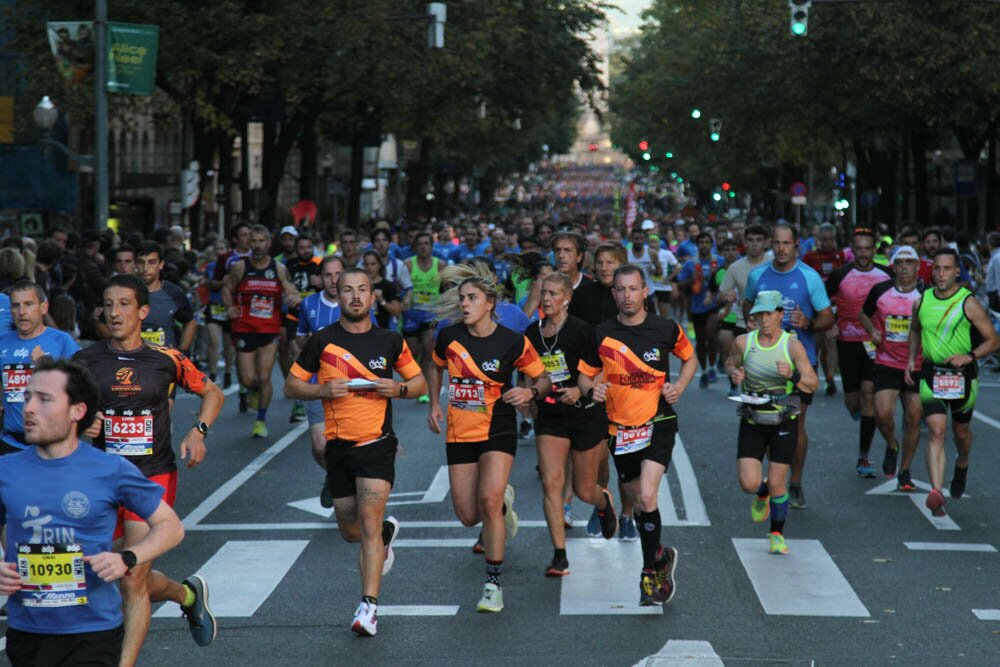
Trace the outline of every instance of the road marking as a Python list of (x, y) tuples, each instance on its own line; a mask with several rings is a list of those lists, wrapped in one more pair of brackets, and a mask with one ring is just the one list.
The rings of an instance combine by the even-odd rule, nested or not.
[(655, 654), (649, 656), (632, 666), (637, 667), (656, 666), (654, 667), (723, 667), (724, 663), (715, 651), (710, 642), (704, 641), (682, 640), (670, 640)]
[(1000, 621), (1000, 609), (973, 609), (972, 612), (980, 621)]
[(959, 525), (947, 515), (937, 517), (932, 514), (930, 509), (926, 507), (925, 497), (910, 494), (909, 498), (924, 517), (938, 530), (958, 531), (962, 530)]
[(452, 539), (397, 539), (393, 544), (393, 548), (452, 548), (457, 547), (468, 548), (472, 548), (476, 541), (474, 538), (456, 538)]
[(998, 421), (977, 411), (973, 411), (973, 417), (991, 426), (996, 429), (1000, 429), (1000, 421)]
[(819, 540), (788, 540), (789, 554), (772, 556), (768, 551), (768, 540), (732, 538), (733, 544), (765, 612), (770, 615), (849, 617), (870, 617), (869, 613)]
[[(926, 506), (925, 502), (926, 498), (922, 493), (906, 492), (897, 490), (897, 479), (890, 479), (867, 491), (865, 495), (877, 495), (909, 498), (925, 518), (938, 530), (960, 531), (961, 527), (947, 515), (942, 517), (935, 517)], [(928, 493), (932, 488), (930, 484), (921, 480), (913, 479), (914, 487)], [(941, 490), (944, 497), (950, 498), (950, 490), (946, 488)], [(963, 499), (971, 498), (970, 494), (963, 494)]]
[(308, 429), (308, 423), (302, 423), (291, 430), (284, 436), (263, 452), (239, 472), (219, 487), (183, 519), (185, 529), (191, 529), (204, 519), (255, 474), (293, 442)]
[(560, 615), (662, 615), (662, 607), (643, 607), (638, 604), (638, 576), (643, 566), (641, 548), (636, 544), (612, 540), (579, 538), (567, 540), (567, 550), (570, 563), (571, 575), (561, 578)]
[[(237, 523), (197, 524), (186, 526), (186, 530), (201, 531), (271, 531), (294, 530), (322, 530), (337, 529), (337, 524), (334, 520), (330, 522), (298, 522), (276, 523)], [(400, 521), (401, 528), (429, 528), (433, 529), (444, 528), (450, 529), (459, 528), (471, 529), (456, 521)], [(548, 528), (545, 520), (519, 520), (519, 528)], [(587, 522), (581, 521), (573, 524), (578, 527), (584, 527)]]
[[(692, 465), (680, 436), (678, 434), (671, 458), (672, 464), (667, 474), (662, 478), (659, 493), (659, 500), (662, 524), (666, 526), (711, 526), (700, 491), (695, 473)], [(687, 519), (679, 519), (668, 481), (668, 476), (676, 474)]]
[(909, 550), (920, 551), (949, 551), (982, 552), (994, 553), (998, 551), (993, 545), (980, 543), (952, 543), (930, 542), (904, 542), (904, 544)]
[[(198, 571), (210, 584), (210, 605), (216, 617), (251, 617), (279, 584), (308, 544), (308, 540), (270, 541), (228, 541)], [(176, 617), (179, 609), (173, 604), (165, 604), (156, 612), (155, 617)]]
[(457, 615), (459, 609), (459, 605), (378, 605), (378, 616), (453, 616)]
[[(395, 493), (391, 493), (387, 506), (394, 506), (433, 503), (443, 502), (450, 490), (447, 466), (445, 465), (439, 468), (427, 490)], [(333, 508), (324, 508), (320, 503), (317, 494), (301, 500), (288, 502), (288, 506), (325, 518), (331, 518), (334, 512)], [(396, 500), (396, 498), (404, 497), (408, 498), (419, 495), (420, 499), (410, 500)]]

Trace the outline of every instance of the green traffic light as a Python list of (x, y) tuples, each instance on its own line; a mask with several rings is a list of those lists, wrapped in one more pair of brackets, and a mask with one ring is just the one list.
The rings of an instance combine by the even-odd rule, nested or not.
[(720, 134), (717, 132), (712, 132), (710, 136), (711, 141), (716, 142), (720, 141)]
[(672, 159), (674, 156), (672, 152), (667, 152), (666, 151), (665, 156), (667, 159)]
[(804, 23), (796, 22), (792, 24), (791, 29), (793, 33), (798, 36), (805, 35), (807, 31), (807, 25)]
[(695, 119), (699, 119), (702, 115), (700, 110), (698, 108), (694, 108), (691, 112), (691, 117)]
[(728, 194), (728, 195), (730, 198), (734, 198), (736, 197), (736, 193), (732, 191), (731, 190)]
[(678, 176), (676, 180), (677, 180), (677, 183), (681, 184), (685, 181), (684, 180), (682, 177)]
[(642, 154), (642, 158), (647, 161), (651, 159), (651, 155), (648, 151), (643, 153)]

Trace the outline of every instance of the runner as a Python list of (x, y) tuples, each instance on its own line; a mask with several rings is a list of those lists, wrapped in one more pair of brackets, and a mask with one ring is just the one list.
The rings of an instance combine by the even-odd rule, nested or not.
[[(751, 505), (751, 518), (756, 523), (761, 523), (770, 517), (769, 548), (771, 554), (784, 554), (789, 551), (784, 538), (784, 524), (787, 516), (789, 497), (786, 485), (798, 431), (794, 423), (800, 410), (801, 398), (795, 391), (796, 386), (806, 393), (813, 393), (818, 387), (818, 379), (803, 347), (796, 337), (781, 329), (784, 305), (781, 292), (764, 290), (758, 293), (750, 313), (757, 316), (758, 329), (737, 337), (726, 369), (734, 383), (741, 386), (740, 423), (738, 438), (738, 476), (743, 492), (757, 494)], [(762, 462), (765, 454), (768, 458), (768, 475), (762, 482)]]
[[(290, 280), (296, 288), (300, 299), (304, 299), (321, 288), (320, 269), (321, 258), (314, 256), (314, 244), (311, 237), (296, 232), (295, 245), (295, 255), (285, 260)], [(299, 321), (299, 307), (289, 307), (286, 312), (278, 349), (279, 366), (283, 377), (287, 377), (293, 359), (299, 351), (295, 344)], [(290, 424), (307, 420), (306, 411), (301, 401), (295, 401), (289, 419)]]
[(204, 315), (208, 340), (207, 360), (209, 369), (209, 378), (215, 383), (217, 375), (220, 343), (222, 347), (223, 371), (223, 389), (228, 389), (232, 382), (231, 370), (235, 363), (235, 351), (230, 334), (230, 328), (227, 310), (222, 301), (221, 286), (215, 287), (216, 282), (212, 279), (220, 262), (225, 262), (225, 257), (228, 251), (224, 240), (220, 239), (214, 243), (216, 259), (206, 265), (205, 270), (209, 295)]
[[(182, 541), (184, 530), (172, 508), (162, 498), (162, 489), (125, 460), (80, 444), (81, 431), (93, 422), (98, 410), (98, 389), (91, 374), (80, 364), (46, 357), (39, 360), (24, 394), (25, 439), (33, 446), (16, 455), (5, 457), (0, 470), (0, 521), (7, 527), (9, 543), (0, 572), (0, 594), (10, 596), (5, 650), (12, 665), (95, 665), (117, 667), (122, 654), (123, 624), (121, 595), (113, 582), (136, 572)], [(110, 552), (115, 523), (121, 506), (142, 519), (146, 534), (126, 551)], [(62, 566), (66, 574), (51, 574)]]
[[(642, 268), (646, 284), (651, 286), (654, 275), (662, 275), (664, 269), (660, 263), (658, 249), (648, 246), (648, 238), (645, 223), (650, 221), (645, 221), (642, 227), (634, 226), (629, 236), (632, 245), (627, 249), (627, 263)], [(652, 301), (646, 305), (652, 307)]]
[[(950, 490), (951, 499), (961, 498), (966, 486), (972, 439), (971, 422), (979, 387), (977, 359), (987, 358), (1000, 347), (1000, 341), (984, 309), (967, 289), (957, 285), (960, 269), (958, 253), (950, 248), (943, 248), (935, 254), (933, 266), (933, 289), (926, 289), (914, 305), (912, 322), (909, 335), (908, 358), (905, 378), (908, 383), (918, 379), (921, 403), (929, 434), (926, 458), (932, 488), (925, 502), (934, 516), (944, 516), (946, 512), (943, 490), (946, 459), (944, 442), (949, 410), (957, 454)], [(923, 362), (918, 376), (916, 365), (918, 350), (922, 351)]]
[[(360, 542), (362, 597), (353, 617), (351, 630), (361, 635), (374, 636), (377, 632), (377, 606), (382, 576), (390, 570), (394, 561), (392, 544), (398, 534), (400, 523), (393, 517), (384, 518), (386, 504), (395, 478), (395, 459), (398, 443), (393, 430), (390, 398), (414, 398), (426, 392), (426, 382), (400, 333), (374, 327), (370, 315), (375, 296), (373, 283), (365, 272), (351, 267), (340, 274), (336, 286), (341, 318), (310, 337), (292, 368), (285, 385), (285, 396), (309, 401), (322, 399), (325, 419), (327, 485), (331, 494), (340, 533), (347, 542)], [(393, 379), (394, 369), (405, 379), (400, 383)]]
[(876, 429), (872, 369), (876, 351), (869, 334), (859, 321), (859, 315), (867, 297), (875, 285), (890, 279), (890, 274), (873, 263), (875, 251), (875, 236), (870, 229), (860, 228), (854, 230), (851, 246), (853, 257), (852, 263), (836, 268), (826, 282), (826, 290), (835, 308), (837, 321), (837, 355), (839, 360), (845, 406), (855, 421), (860, 421), (859, 448), (856, 471), (860, 477), (875, 478), (875, 471), (869, 459), (869, 453)]
[(289, 307), (297, 306), (300, 301), (297, 290), (289, 279), (287, 268), (268, 256), (271, 240), (269, 230), (262, 225), (254, 225), (251, 231), (251, 256), (232, 266), (223, 289), (223, 301), (229, 313), (234, 344), (237, 350), (237, 370), (241, 382), (251, 393), (248, 401), (257, 412), (251, 435), (260, 438), (267, 437), (266, 415), (273, 393), (271, 378), (276, 356), (277, 342), (282, 327), (282, 314), (277, 302), (284, 293), (284, 301)]
[(136, 249), (130, 245), (123, 244), (114, 250), (112, 268), (114, 274), (131, 274), (136, 273)]
[[(173, 449), (169, 403), (172, 386), (177, 385), (202, 398), (196, 422), (185, 435), (180, 446), (180, 458), (189, 458), (188, 467), (198, 466), (205, 456), (205, 438), (224, 402), (223, 393), (180, 352), (174, 348), (151, 346), (141, 338), (142, 321), (149, 313), (149, 293), (145, 283), (136, 276), (121, 275), (110, 278), (105, 289), (103, 306), (110, 332), (109, 341), (96, 343), (76, 353), (73, 358), (93, 371), (100, 393), (100, 411), (95, 422), (83, 435), (92, 438), (95, 446), (116, 455), (126, 457), (147, 477), (164, 488), (162, 494), (167, 504), (173, 506), (177, 487), (177, 467)], [(207, 582), (195, 576), (180, 584), (153, 570), (151, 560), (139, 566), (121, 583), (125, 621), (125, 633), (121, 665), (133, 665), (137, 660), (150, 624), (150, 602), (175, 601), (187, 618), (192, 635), (200, 646), (209, 646), (216, 634), (215, 620), (208, 608)], [(147, 535), (148, 527), (140, 516), (123, 510), (114, 538), (123, 537), (125, 550), (130, 549)]]
[[(803, 256), (802, 261), (819, 273), (825, 283), (835, 270), (847, 262), (844, 252), (837, 247), (837, 231), (832, 223), (823, 223), (820, 227), (817, 236), (818, 242), (816, 247), (808, 252)], [(816, 332), (816, 344), (826, 380), (826, 396), (833, 396), (837, 394), (837, 389), (834, 376), (837, 366), (837, 332), (835, 324), (831, 329)]]
[[(245, 221), (240, 221), (231, 226), (229, 238), (233, 248), (222, 256), (217, 257), (212, 279), (208, 282), (210, 291), (218, 291), (227, 323), (223, 332), (229, 339), (229, 346), (232, 350), (232, 354), (235, 358), (235, 344), (231, 335), (231, 324), (229, 320), (228, 309), (222, 300), (221, 294), (224, 288), (226, 279), (234, 264), (241, 261), (250, 255), (250, 224)], [(240, 381), (239, 396), (239, 412), (246, 412), (248, 401), (248, 390)], [(224, 385), (228, 388), (231, 378), (225, 378)], [(237, 378), (239, 381), (238, 368), (237, 370)], [(229, 363), (227, 369), (233, 364)]]
[(690, 315), (695, 334), (695, 344), (696, 354), (702, 371), (699, 386), (706, 389), (710, 383), (718, 382), (716, 367), (718, 355), (718, 305), (711, 295), (710, 284), (711, 278), (717, 269), (724, 264), (724, 260), (713, 253), (713, 236), (707, 231), (698, 234), (696, 239), (697, 255), (686, 261), (676, 277), (678, 284), (690, 293)]
[[(160, 245), (150, 240), (139, 245), (137, 249), (136, 273), (145, 283), (149, 291), (149, 312), (142, 325), (142, 339), (153, 345), (173, 347), (187, 353), (197, 332), (197, 324), (189, 301), (183, 289), (174, 283), (162, 279), (161, 275), (164, 268), (163, 251)], [(178, 337), (177, 328), (178, 323), (183, 329)]]
[[(725, 370), (724, 365), (730, 356), (736, 335), (735, 333), (740, 307), (732, 307), (732, 301), (723, 304), (721, 288), (729, 269), (739, 258), (738, 244), (733, 238), (727, 238), (718, 244), (725, 263), (713, 273), (709, 280), (709, 289), (711, 293), (711, 299), (718, 304), (720, 317), (718, 335), (719, 359), (717, 368), (721, 371)], [(737, 384), (730, 381), (729, 396), (739, 396), (739, 388)]]
[[(859, 321), (869, 334), (876, 349), (873, 372), (875, 409), (877, 425), (887, 444), (882, 465), (883, 473), (888, 476), (896, 475), (897, 461), (899, 465), (897, 489), (912, 492), (915, 488), (910, 473), (910, 467), (919, 443), (921, 412), (920, 398), (917, 385), (904, 381), (908, 352), (908, 339), (915, 301), (919, 298), (921, 288), (917, 279), (919, 256), (911, 246), (901, 246), (891, 257), (895, 278), (878, 284), (872, 288), (859, 315)], [(902, 400), (904, 415), (902, 446), (902, 460), (898, 462), (899, 446), (896, 439), (894, 418), (897, 397)], [(916, 366), (922, 365), (922, 359), (918, 352)]]
[[(441, 286), (440, 271), (445, 263), (433, 255), (433, 240), (430, 232), (417, 232), (413, 245), (416, 255), (405, 261), (413, 286), (409, 301), (409, 308), (403, 312), (403, 332), (410, 349), (415, 351), (425, 377), (429, 377), (431, 371), (434, 340), (434, 306), (439, 295)], [(425, 394), (418, 397), (418, 403), (429, 403), (429, 396)]]
[(539, 469), (544, 493), (543, 508), (554, 549), (553, 559), (545, 574), (552, 577), (570, 574), (565, 542), (564, 497), (567, 463), (572, 452), (572, 489), (580, 499), (594, 506), (597, 511), (601, 536), (611, 540), (617, 528), (617, 518), (610, 492), (597, 484), (597, 473), (601, 460), (606, 458), (607, 416), (603, 407), (582, 396), (577, 382), (579, 361), (585, 356), (593, 356), (586, 351), (593, 342), (593, 328), (585, 322), (568, 314), (569, 301), (573, 293), (573, 281), (563, 273), (553, 273), (544, 279), (542, 289), (542, 309), (545, 317), (527, 329), (527, 338), (539, 353), (552, 383), (550, 395), (537, 401), (537, 416), (535, 424)]
[[(781, 292), (784, 299), (784, 329), (796, 335), (805, 348), (811, 364), (816, 367), (816, 347), (814, 332), (829, 328), (834, 321), (831, 305), (821, 278), (817, 272), (796, 259), (796, 233), (794, 227), (780, 222), (772, 230), (772, 244), (773, 260), (755, 269), (749, 276), (743, 302), (744, 316), (750, 326), (749, 313), (758, 291), (773, 290)], [(793, 509), (805, 509), (806, 501), (802, 485), (803, 470), (808, 450), (808, 437), (806, 429), (806, 416), (813, 395), (797, 389), (801, 395), (801, 412), (798, 420), (798, 435), (796, 443), (796, 453), (792, 460), (789, 489), (790, 505)]]
[(386, 278), (386, 269), (379, 254), (373, 250), (366, 250), (362, 255), (361, 267), (365, 270), (374, 285), (375, 306), (373, 312), (378, 326), (382, 328), (396, 330), (398, 318), (402, 315), (403, 309), (402, 298), (395, 283)]
[(757, 267), (773, 258), (767, 249), (768, 241), (768, 230), (760, 224), (752, 224), (743, 231), (746, 255), (731, 264), (727, 264), (725, 275), (719, 289), (719, 302), (721, 308), (729, 307), (737, 315), (733, 331), (734, 338), (747, 333), (747, 324), (742, 307), (747, 281), (751, 272)]
[(14, 283), (8, 290), (16, 329), (0, 335), (0, 363), (2, 367), (3, 397), (3, 431), (0, 437), (0, 456), (21, 451), (26, 447), (22, 412), (25, 399), (25, 391), (32, 376), (33, 366), (41, 357), (66, 358), (70, 357), (81, 348), (70, 335), (57, 329), (44, 326), (44, 317), (48, 312), (49, 304), (44, 290), (34, 282), (22, 279)]
[[(482, 535), (486, 559), (487, 579), (476, 611), (501, 612), (504, 606), (502, 590), (499, 585), (507, 536), (513, 538), (518, 530), (517, 516), (513, 509), (514, 489), (508, 482), (517, 446), (515, 409), (547, 394), (551, 383), (544, 366), (527, 338), (494, 322), (498, 293), (493, 278), (480, 266), (477, 274), (463, 279), (458, 286), (442, 295), (438, 310), (440, 319), (463, 320), (443, 328), (437, 339), (433, 357), (436, 366), (429, 379), (430, 408), (427, 423), (433, 432), (440, 433), (442, 414), (440, 395), (445, 368), (449, 375), (446, 446), (450, 485), (456, 517), (467, 527), (483, 522)], [(533, 380), (530, 388), (512, 386), (513, 372), (521, 369)]]
[[(580, 366), (580, 386), (586, 398), (606, 405), (615, 466), (627, 496), (635, 505), (643, 557), (643, 567), (640, 577), (640, 604), (644, 606), (668, 604), (676, 590), (674, 575), (678, 559), (677, 548), (663, 546), (661, 540), (662, 527), (657, 501), (660, 482), (669, 465), (677, 431), (677, 416), (672, 407), (687, 388), (698, 367), (694, 352), (683, 330), (675, 321), (649, 314), (643, 309), (649, 292), (642, 269), (633, 265), (625, 265), (616, 270), (614, 280), (615, 297), (619, 307), (619, 318), (597, 325), (595, 332), (596, 346)], [(670, 382), (669, 353), (683, 362), (677, 382)], [(597, 382), (595, 377), (603, 371), (603, 381)]]

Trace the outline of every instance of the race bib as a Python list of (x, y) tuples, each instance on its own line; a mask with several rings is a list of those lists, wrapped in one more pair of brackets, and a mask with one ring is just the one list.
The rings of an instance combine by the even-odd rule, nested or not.
[(156, 330), (143, 330), (140, 334), (143, 340), (150, 344), (161, 346), (165, 345), (165, 332), (161, 329)]
[(104, 428), (105, 446), (107, 453), (123, 456), (138, 456), (151, 455), (153, 451), (153, 417), (150, 413), (139, 415), (109, 415), (105, 417)]
[(228, 315), (226, 306), (222, 304), (210, 304), (209, 309), (209, 314), (212, 320), (223, 321), (228, 320)]
[(32, 364), (19, 364), (4, 364), (2, 371), (2, 378), (5, 400), (9, 403), (24, 403), (24, 392), (31, 377), (32, 373)]
[(904, 343), (908, 341), (911, 321), (911, 317), (888, 315), (885, 321), (885, 340), (889, 342)]
[(553, 354), (540, 356), (546, 371), (548, 372), (552, 383), (560, 383), (570, 380), (570, 371), (566, 362), (564, 354), (559, 351)]
[(22, 594), (21, 603), (26, 607), (61, 607), (87, 604), (87, 596), (84, 564), (82, 547), (78, 544), (20, 544), (16, 546), (18, 571), (22, 582), (21, 589)]
[(255, 318), (269, 319), (273, 317), (274, 309), (274, 299), (269, 296), (253, 295), (250, 301), (250, 311), (249, 316)]
[(449, 385), (449, 403), (453, 408), (475, 412), (486, 412), (485, 382), (475, 379), (451, 379)]
[(876, 353), (876, 346), (870, 341), (862, 341), (864, 349), (869, 359), (875, 359)]
[(614, 454), (618, 456), (639, 451), (650, 446), (653, 430), (653, 424), (648, 424), (643, 426), (632, 428), (627, 428), (619, 427), (615, 439), (615, 447)]
[(959, 400), (965, 398), (965, 376), (960, 372), (956, 372), (945, 370), (939, 370), (935, 369), (932, 379), (932, 395), (936, 398), (944, 400)]
[(418, 292), (414, 291), (415, 300), (416, 304), (421, 305), (430, 305), (433, 301), (435, 295), (431, 293), (425, 292)]

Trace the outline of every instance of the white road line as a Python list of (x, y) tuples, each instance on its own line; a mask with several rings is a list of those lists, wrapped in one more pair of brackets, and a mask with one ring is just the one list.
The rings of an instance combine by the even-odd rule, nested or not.
[(393, 544), (393, 548), (451, 548), (458, 547), (471, 549), (476, 541), (474, 538), (446, 538), (444, 539), (397, 539)]
[(645, 667), (651, 665), (658, 667), (723, 667), (724, 663), (715, 651), (710, 642), (704, 641), (682, 640), (669, 640), (657, 653), (646, 657), (632, 667)]
[(183, 522), (185, 529), (191, 529), (204, 519), (272, 459), (285, 449), (309, 428), (307, 423), (302, 423), (292, 429), (239, 472), (219, 487), (190, 513), (184, 518)]
[(459, 605), (378, 605), (378, 616), (453, 616), (457, 615), (459, 609)]
[(672, 456), (672, 468), (677, 475), (686, 514), (686, 520), (680, 525), (697, 526), (707, 526), (711, 525), (700, 491), (695, 473), (692, 465), (680, 436), (678, 434)]
[(991, 426), (996, 429), (1000, 429), (1000, 422), (992, 418), (977, 411), (973, 411), (973, 417)]
[[(251, 617), (279, 584), (308, 544), (308, 540), (293, 540), (289, 541), (228, 541), (198, 571), (209, 583), (209, 600), (212, 611), (218, 617)], [(173, 604), (165, 604), (155, 613), (156, 617), (175, 617), (179, 609)]]
[(733, 544), (765, 612), (770, 615), (839, 617), (871, 617), (868, 611), (819, 540), (788, 540), (789, 553), (784, 555), (772, 555), (768, 553), (768, 539), (732, 539)]
[[(240, 523), (194, 524), (190, 526), (185, 526), (186, 530), (201, 531), (271, 531), (294, 530), (316, 530), (337, 529), (336, 521), (329, 522)], [(456, 528), (475, 529), (466, 527), (458, 521), (400, 521), (401, 528), (446, 528), (451, 529)], [(548, 528), (545, 520), (519, 520), (519, 528)], [(586, 526), (586, 521), (580, 521), (573, 524), (578, 527)]]
[(981, 552), (994, 553), (998, 551), (993, 545), (981, 543), (953, 543), (931, 542), (904, 542), (904, 544), (909, 550), (918, 551), (948, 551)]
[(579, 538), (566, 540), (571, 574), (561, 580), (560, 615), (663, 615), (662, 607), (641, 607), (638, 603), (638, 576), (642, 568), (642, 555), (639, 545), (612, 540)]
[(978, 620), (985, 621), (1000, 621), (1000, 609), (973, 609), (972, 613), (976, 616)]
[[(391, 493), (387, 506), (394, 506), (443, 502), (450, 490), (447, 466), (440, 466), (427, 490)], [(324, 508), (320, 503), (317, 494), (304, 499), (287, 503), (287, 505), (295, 508), (327, 519), (332, 517), (334, 513), (333, 508)], [(410, 499), (418, 495), (420, 499)], [(408, 499), (402, 500), (396, 500), (401, 497)]]
[[(932, 514), (930, 509), (926, 507), (926, 497), (922, 495), (916, 495), (910, 494), (909, 498), (925, 518), (938, 530), (956, 531), (960, 531), (961, 527), (947, 515), (940, 517), (936, 517)], [(944, 494), (947, 496), (947, 489)]]

